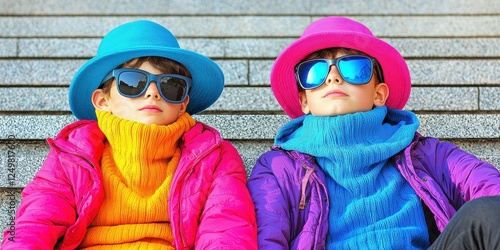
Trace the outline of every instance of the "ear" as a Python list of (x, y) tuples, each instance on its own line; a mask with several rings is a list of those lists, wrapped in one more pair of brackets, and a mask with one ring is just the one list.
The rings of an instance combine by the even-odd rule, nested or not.
[(381, 106), (385, 105), (386, 102), (389, 95), (389, 89), (387, 84), (385, 83), (380, 83), (375, 86), (375, 93), (374, 102), (374, 106)]
[(305, 91), (300, 91), (298, 94), (299, 99), (301, 106), (302, 112), (305, 114), (309, 114), (310, 112), (310, 110), (308, 106), (307, 97)]
[(104, 93), (102, 89), (96, 89), (92, 94), (92, 103), (96, 110), (105, 111), (109, 111), (108, 100), (109, 97)]
[(189, 102), (190, 98), (189, 95), (188, 95), (185, 100), (185, 101), (181, 103), (181, 108), (179, 113), (179, 117), (186, 112), (187, 106)]

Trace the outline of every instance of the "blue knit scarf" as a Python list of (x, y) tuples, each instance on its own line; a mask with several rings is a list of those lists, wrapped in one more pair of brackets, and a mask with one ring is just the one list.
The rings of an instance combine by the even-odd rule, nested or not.
[(428, 246), (428, 232), (421, 203), (415, 192), (388, 159), (410, 144), (419, 125), (417, 117), (412, 112), (390, 109), (383, 106), (369, 111), (331, 117), (318, 117), (307, 115), (290, 121), (281, 128), (275, 139), (275, 143), (288, 150), (295, 150), (315, 156), (319, 165), (327, 174), (327, 184), (331, 204), (329, 214), (329, 228), (327, 243), (328, 249), (421, 249)]

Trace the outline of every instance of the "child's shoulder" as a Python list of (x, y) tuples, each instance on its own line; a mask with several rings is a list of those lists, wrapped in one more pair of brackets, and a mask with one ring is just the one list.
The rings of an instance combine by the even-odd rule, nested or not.
[(48, 138), (47, 141), (52, 148), (67, 149), (76, 150), (79, 152), (86, 152), (92, 155), (95, 153), (100, 152), (104, 146), (106, 139), (105, 135), (100, 129), (96, 121), (88, 120), (80, 120), (73, 123), (67, 125), (53, 138)]
[(298, 185), (308, 173), (313, 173), (318, 177), (317, 180), (324, 181), (324, 174), (317, 164), (314, 157), (297, 151), (290, 151), (274, 146), (270, 150), (262, 154), (253, 167), (249, 182), (252, 182), (258, 179), (262, 176), (267, 176), (271, 175), (284, 185), (294, 186), (300, 190), (300, 185)]
[(315, 158), (307, 154), (296, 151), (285, 150), (278, 146), (272, 146), (271, 149), (264, 153), (260, 156), (258, 162), (264, 165), (271, 166), (281, 166), (281, 168), (297, 168), (297, 167), (301, 168), (302, 165), (311, 166), (315, 164)]
[(80, 137), (85, 138), (90, 136), (94, 136), (97, 134), (104, 136), (100, 129), (99, 128), (97, 122), (92, 120), (79, 120), (65, 126), (61, 130), (57, 135), (56, 138), (70, 138), (79, 139), (74, 137)]
[(414, 148), (423, 149), (428, 149), (435, 148), (439, 146), (448, 145), (454, 145), (449, 142), (445, 141), (442, 141), (438, 138), (427, 136), (425, 136), (417, 132), (414, 137), (413, 141), (415, 145)]
[(416, 133), (411, 147), (409, 152), (411, 152), (410, 156), (417, 155), (421, 156), (425, 155), (428, 158), (446, 158), (449, 153), (453, 151), (457, 152), (462, 151), (458, 146), (448, 141), (442, 140), (438, 138), (428, 136), (424, 136), (418, 133)]
[(274, 145), (269, 149), (269, 150), (263, 153), (260, 157), (262, 159), (269, 159), (282, 158), (286, 159), (290, 158), (290, 152), (292, 151), (288, 151), (278, 146)]

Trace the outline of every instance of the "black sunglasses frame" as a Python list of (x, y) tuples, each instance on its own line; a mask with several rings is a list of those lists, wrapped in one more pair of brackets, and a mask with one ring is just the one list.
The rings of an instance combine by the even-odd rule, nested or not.
[[(188, 77), (182, 75), (174, 74), (152, 74), (148, 72), (139, 69), (131, 68), (119, 68), (111, 71), (103, 80), (98, 88), (102, 88), (104, 84), (112, 78), (116, 78), (116, 83), (117, 89), (120, 94), (125, 97), (132, 98), (136, 98), (142, 96), (146, 91), (149, 87), (150, 83), (154, 81), (156, 84), (158, 91), (164, 100), (170, 103), (177, 104), (184, 102), (189, 94), (189, 92), (192, 86), (192, 79)], [(145, 87), (138, 94), (132, 95), (121, 92), (119, 81), (120, 83), (120, 75), (126, 72), (131, 72), (146, 75), (147, 81)], [(186, 82), (186, 88), (183, 95), (181, 99), (177, 101), (167, 98), (163, 92), (163, 88), (161, 87), (162, 83), (161, 79), (165, 77), (175, 78), (182, 80)]]

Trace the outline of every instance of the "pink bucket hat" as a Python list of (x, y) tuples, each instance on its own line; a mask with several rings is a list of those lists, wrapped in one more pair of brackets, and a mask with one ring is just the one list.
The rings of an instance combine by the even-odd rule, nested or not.
[(301, 109), (298, 96), (298, 87), (293, 68), (307, 56), (316, 51), (328, 48), (338, 47), (354, 49), (363, 52), (376, 59), (381, 64), (385, 82), (388, 85), (390, 94), (386, 102), (387, 107), (398, 109), (402, 109), (409, 99), (411, 87), (411, 82), (409, 70), (405, 61), (402, 56), (396, 49), (386, 42), (374, 36), (370, 30), (364, 25), (348, 18), (335, 16), (320, 19), (314, 22), (307, 27), (302, 36), (287, 47), (277, 58), (271, 71), (271, 87), (275, 97), (287, 115), (292, 118), (296, 118), (304, 115)]

